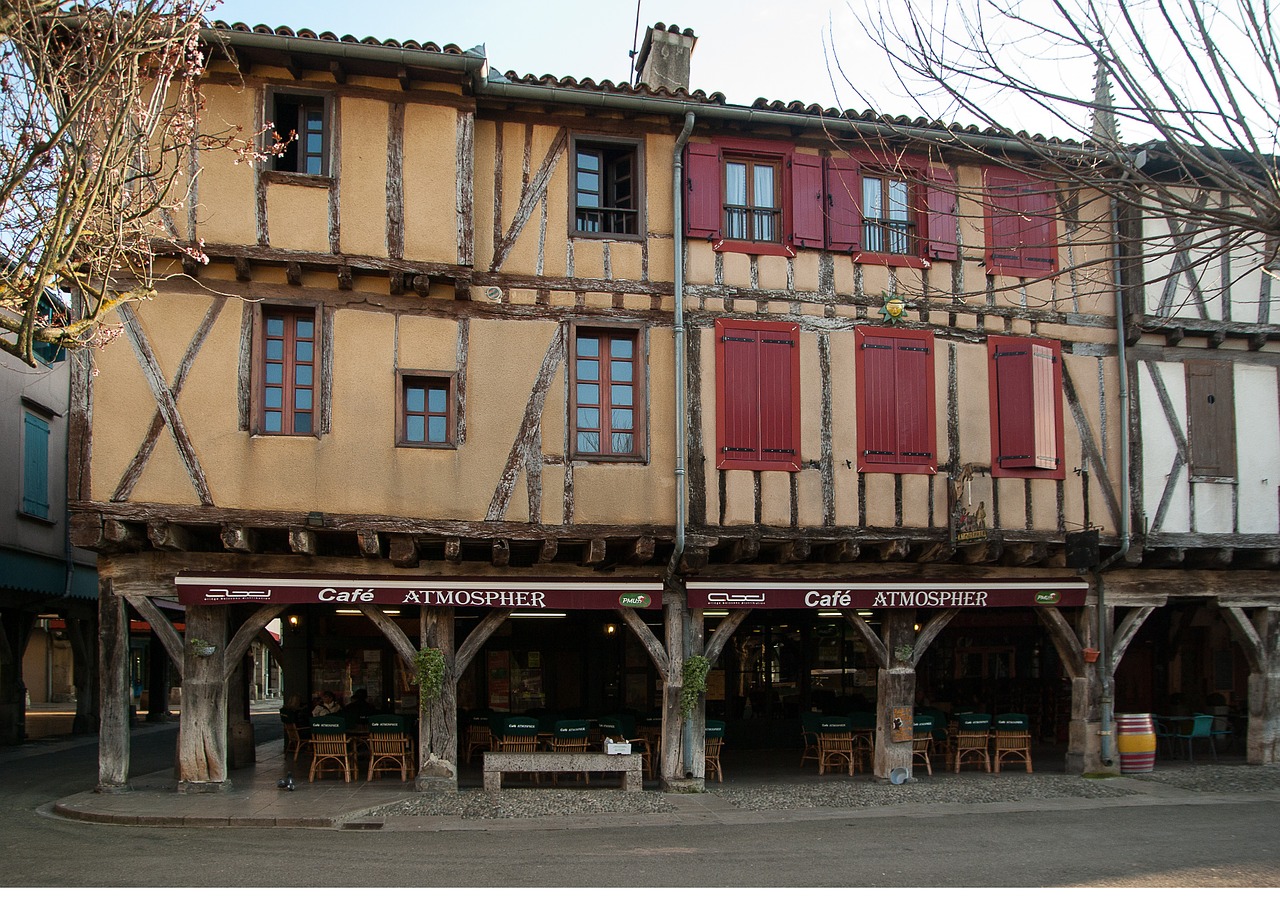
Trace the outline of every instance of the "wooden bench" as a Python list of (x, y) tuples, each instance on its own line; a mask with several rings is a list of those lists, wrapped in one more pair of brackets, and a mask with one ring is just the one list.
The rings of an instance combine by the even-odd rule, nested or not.
[(607, 755), (601, 752), (506, 752), (486, 751), (483, 755), (483, 781), (485, 790), (500, 790), (502, 773), (548, 773), (615, 772), (623, 773), (623, 791), (639, 791), (643, 789), (642, 770), (643, 756), (639, 754), (621, 755)]

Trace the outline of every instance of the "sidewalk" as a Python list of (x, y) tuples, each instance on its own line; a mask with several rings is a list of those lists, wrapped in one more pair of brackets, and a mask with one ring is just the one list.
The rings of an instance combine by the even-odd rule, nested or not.
[[(568, 789), (505, 789), (495, 796), (474, 788), (479, 780), (464, 770), (461, 790), (438, 797), (393, 778), (348, 784), (334, 778), (308, 783), (306, 762), (283, 757), (283, 741), (258, 744), (256, 765), (231, 772), (231, 788), (216, 794), (178, 794), (171, 771), (135, 778), (128, 792), (116, 794), (79, 793), (53, 804), (53, 814), (85, 822), (158, 827), (275, 827), (413, 831), (532, 830), (651, 826), (734, 825), (895, 816), (926, 817), (1162, 805), (1227, 804), (1262, 800), (1280, 802), (1280, 767), (1252, 768), (1234, 764), (1181, 765), (1150, 775), (1091, 780), (1059, 773), (937, 774), (897, 787), (862, 777), (854, 779), (774, 767), (740, 775), (701, 794), (662, 793), (650, 788), (639, 794), (608, 788)], [(292, 792), (276, 785), (290, 768), (297, 784)]]

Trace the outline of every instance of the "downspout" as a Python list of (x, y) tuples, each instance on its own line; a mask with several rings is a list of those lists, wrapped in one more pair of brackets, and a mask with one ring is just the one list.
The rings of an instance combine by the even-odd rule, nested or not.
[[(685, 549), (687, 514), (686, 433), (687, 411), (686, 346), (684, 319), (683, 214), (683, 169), (682, 154), (694, 127), (695, 113), (687, 110), (683, 128), (676, 141), (672, 161), (673, 246), (674, 260), (674, 315), (673, 338), (675, 362), (675, 437), (675, 536), (673, 553), (667, 571), (667, 579), (674, 578)], [(693, 758), (693, 721), (691, 717), (684, 722), (682, 764), (687, 776), (692, 774)], [(686, 622), (683, 626), (683, 654), (688, 657), (693, 641), (685, 603)]]
[(1120, 446), (1120, 548), (1095, 570), (1094, 577), (1098, 601), (1097, 635), (1101, 673), (1101, 706), (1100, 749), (1103, 766), (1111, 766), (1115, 749), (1114, 726), (1113, 668), (1108, 646), (1109, 634), (1105, 604), (1105, 590), (1102, 572), (1127, 555), (1131, 545), (1131, 524), (1129, 392), (1125, 332), (1125, 318), (1122, 295), (1120, 224), (1117, 201), (1113, 197), (1110, 202), (1113, 237), (1113, 274), (1117, 356), (1119, 368), (1119, 392), (1121, 423)]

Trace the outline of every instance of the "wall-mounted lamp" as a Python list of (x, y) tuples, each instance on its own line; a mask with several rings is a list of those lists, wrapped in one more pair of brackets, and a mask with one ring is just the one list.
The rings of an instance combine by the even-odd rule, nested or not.
[(295, 629), (299, 626), (300, 622), (299, 616), (295, 614), (288, 616), (287, 621), (290, 629)]
[(616, 624), (611, 623), (604, 625), (604, 632), (607, 636), (611, 636), (615, 634), (617, 629)]

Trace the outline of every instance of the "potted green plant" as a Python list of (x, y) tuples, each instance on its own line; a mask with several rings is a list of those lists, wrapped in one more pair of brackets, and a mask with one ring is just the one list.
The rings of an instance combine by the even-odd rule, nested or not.
[(438, 698), (442, 692), (445, 678), (445, 662), (443, 652), (435, 647), (424, 647), (414, 652), (415, 680), (419, 687), (423, 702), (429, 702)]
[(188, 639), (188, 649), (193, 655), (203, 657), (211, 657), (216, 651), (216, 645), (201, 638), (197, 637), (192, 637)]

